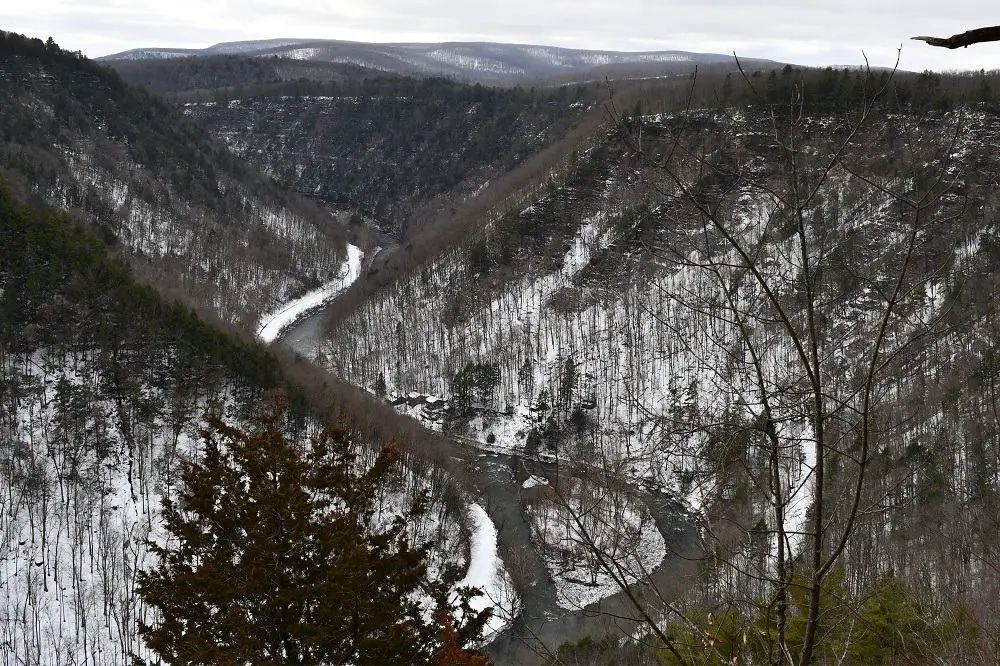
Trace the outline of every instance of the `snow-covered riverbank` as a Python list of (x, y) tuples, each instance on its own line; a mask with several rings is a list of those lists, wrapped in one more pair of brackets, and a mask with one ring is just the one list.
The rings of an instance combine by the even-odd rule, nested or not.
[(484, 631), (484, 637), (487, 642), (509, 624), (519, 611), (519, 599), (514, 591), (510, 578), (498, 554), (497, 530), (484, 508), (473, 502), (467, 509), (472, 531), (470, 542), (470, 563), (465, 577), (456, 584), (456, 588), (469, 586), (478, 588), (484, 595), (471, 600), (472, 608), (478, 611), (493, 606), (493, 614)]
[(257, 329), (257, 338), (266, 343), (270, 343), (277, 339), (286, 328), (313, 310), (329, 302), (359, 278), (361, 274), (364, 251), (349, 243), (347, 249), (348, 257), (341, 266), (335, 279), (293, 301), (284, 304), (276, 310), (261, 317)]

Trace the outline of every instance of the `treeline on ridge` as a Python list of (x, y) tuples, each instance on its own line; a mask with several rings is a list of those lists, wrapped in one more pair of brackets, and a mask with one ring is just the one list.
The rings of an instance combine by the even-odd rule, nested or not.
[(734, 66), (730, 71), (710, 70), (666, 79), (613, 82), (611, 86), (617, 100), (616, 112), (627, 115), (676, 112), (688, 109), (720, 109), (765, 106), (781, 116), (790, 112), (810, 114), (839, 114), (855, 112), (867, 101), (879, 110), (906, 113), (944, 112), (964, 106), (986, 111), (1000, 110), (1000, 101), (996, 93), (1000, 88), (1000, 70), (943, 73), (927, 71), (918, 73), (884, 68), (844, 67), (809, 68), (790, 65), (772, 69), (738, 69)]
[(239, 90), (253, 90), (274, 83), (299, 80), (322, 81), (350, 81), (366, 77), (385, 76), (382, 72), (347, 63), (299, 60), (277, 56), (263, 57), (252, 57), (237, 55), (213, 55), (159, 59), (102, 61), (104, 65), (116, 71), (126, 81), (170, 98), (176, 93), (182, 98), (197, 97), (197, 91), (201, 91), (204, 97), (213, 97), (220, 88), (234, 94)]
[(594, 102), (598, 88), (584, 86), (546, 90), (508, 89), (458, 83), (444, 79), (379, 75), (337, 82), (300, 80), (179, 95), (174, 98), (185, 103), (184, 112), (217, 137), (224, 139), (232, 149), (289, 188), (343, 210), (353, 211), (385, 231), (410, 238), (420, 230), (427, 210), (448, 210), (545, 147), (561, 140)]

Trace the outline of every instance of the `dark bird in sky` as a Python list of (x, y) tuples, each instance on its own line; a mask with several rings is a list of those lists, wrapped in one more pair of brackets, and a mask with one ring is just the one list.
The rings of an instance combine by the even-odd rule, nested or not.
[(945, 38), (926, 36), (915, 36), (910, 39), (923, 41), (932, 46), (943, 47), (951, 49), (955, 49), (961, 47), (967, 47), (972, 44), (995, 41), (1000, 41), (1000, 26), (993, 26), (981, 28), (971, 30)]

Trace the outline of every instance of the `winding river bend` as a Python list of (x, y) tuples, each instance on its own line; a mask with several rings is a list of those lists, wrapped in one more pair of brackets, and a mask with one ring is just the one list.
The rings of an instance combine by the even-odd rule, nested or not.
[[(559, 471), (557, 465), (516, 455), (478, 449), (466, 440), (441, 436), (447, 441), (453, 457), (460, 461), (469, 475), (471, 484), (497, 529), (500, 556), (509, 572), (520, 580), (521, 612), (485, 649), (496, 664), (526, 664), (539, 663), (565, 641), (577, 641), (588, 636), (596, 640), (609, 635), (631, 634), (641, 629), (641, 622), (628, 593), (620, 592), (579, 610), (566, 610), (558, 605), (555, 584), (540, 555), (530, 546), (531, 526), (522, 502), (523, 482), (530, 474), (557, 480)], [(646, 580), (631, 586), (631, 597), (647, 599), (661, 593), (668, 599), (679, 591), (679, 583), (692, 571), (697, 545), (696, 528), (679, 503), (669, 495), (632, 486), (629, 492), (647, 506), (666, 544), (667, 554)], [(306, 360), (312, 360), (323, 332), (328, 304), (297, 320), (282, 333), (276, 342), (291, 348)]]

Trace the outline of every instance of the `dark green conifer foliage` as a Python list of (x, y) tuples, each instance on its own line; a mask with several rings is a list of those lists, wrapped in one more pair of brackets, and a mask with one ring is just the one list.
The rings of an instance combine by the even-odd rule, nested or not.
[[(278, 402), (256, 419), (249, 434), (212, 416), (204, 433), (204, 457), (183, 465), (182, 485), (175, 499), (164, 501), (163, 516), (171, 541), (166, 547), (151, 545), (161, 562), (158, 567), (140, 577), (140, 595), (161, 614), (158, 622), (143, 629), (149, 646), (169, 664), (342, 664), (432, 663), (442, 646), (439, 625), (421, 611), (413, 593), (422, 589), (450, 616), (447, 585), (427, 579), (428, 544), (411, 545), (405, 527), (425, 510), (423, 500), (388, 521), (377, 513), (377, 498), (400, 454), (392, 447), (384, 449), (369, 467), (358, 460), (346, 430), (328, 426), (307, 445), (288, 441), (282, 431), (282, 405)], [(468, 601), (476, 592), (467, 589), (456, 602), (464, 622), (455, 630), (460, 647), (479, 638), (489, 613), (471, 612)]]

